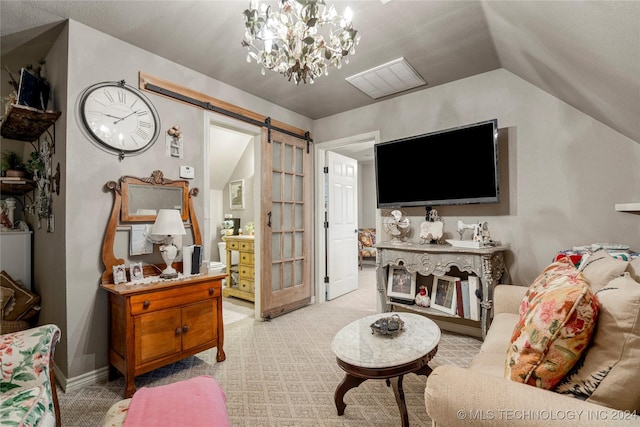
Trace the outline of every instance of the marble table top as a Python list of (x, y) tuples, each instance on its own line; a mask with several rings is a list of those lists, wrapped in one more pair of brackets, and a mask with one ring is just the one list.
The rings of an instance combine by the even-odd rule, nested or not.
[[(429, 318), (413, 313), (398, 312), (390, 313), (386, 312), (368, 316), (355, 321), (342, 328), (335, 336), (332, 342), (332, 349), (337, 358), (352, 365), (367, 368), (386, 368), (412, 362), (422, 357), (437, 347), (441, 334), (440, 328)], [(394, 335), (373, 334), (370, 325), (380, 318), (388, 317), (397, 313), (404, 322), (404, 330)]]

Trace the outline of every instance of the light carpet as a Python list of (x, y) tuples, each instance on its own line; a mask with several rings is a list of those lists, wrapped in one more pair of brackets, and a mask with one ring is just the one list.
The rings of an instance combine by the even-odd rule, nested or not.
[[(309, 306), (265, 322), (256, 321), (249, 315), (225, 325), (224, 349), (227, 357), (225, 362), (215, 363), (216, 348), (135, 378), (137, 387), (150, 387), (167, 384), (200, 375), (212, 375), (226, 391), (228, 415), (233, 426), (260, 427), (312, 426), (385, 427), (402, 425), (392, 389), (381, 380), (370, 380), (347, 392), (344, 399), (347, 406), (343, 416), (338, 416), (334, 402), (334, 391), (345, 374), (338, 366), (331, 350), (331, 340), (343, 326), (361, 317), (375, 313), (376, 302), (375, 279), (375, 268), (366, 265), (360, 274), (358, 290), (326, 303)], [(58, 389), (63, 426), (99, 426), (104, 415), (112, 404), (121, 399), (124, 388), (123, 376), (111, 382), (89, 386), (77, 391), (65, 393)], [(467, 366), (480, 347), (481, 342), (474, 338), (443, 332), (437, 355), (429, 365), (433, 367), (444, 364)], [(404, 382), (405, 397), (411, 426), (429, 426), (430, 422), (425, 409), (424, 400), (425, 376), (406, 375)], [(224, 310), (236, 310), (242, 312), (237, 301), (225, 300)]]
[(245, 319), (254, 317), (254, 307), (252, 302), (242, 300), (235, 298), (223, 298), (222, 308), (223, 310), (223, 322), (226, 327), (231, 324)]

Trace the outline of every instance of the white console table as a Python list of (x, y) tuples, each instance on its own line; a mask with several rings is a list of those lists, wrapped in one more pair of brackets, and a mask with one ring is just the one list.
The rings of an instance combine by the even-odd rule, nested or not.
[(387, 295), (387, 267), (403, 265), (411, 273), (417, 273), (423, 276), (442, 276), (447, 274), (452, 267), (457, 267), (460, 272), (466, 272), (478, 276), (481, 282), (482, 296), (480, 321), (469, 321), (479, 326), (482, 338), (485, 338), (492, 316), (493, 287), (498, 283), (508, 281), (508, 271), (505, 266), (504, 253), (508, 250), (508, 246), (500, 246), (477, 248), (470, 248), (454, 247), (450, 245), (422, 244), (415, 242), (403, 242), (399, 243), (381, 242), (375, 246), (377, 250), (376, 264), (377, 274), (377, 287), (380, 305), (383, 311), (390, 311), (395, 306), (400, 306), (426, 315), (431, 318), (445, 320), (458, 317), (437, 310), (404, 304), (390, 301)]

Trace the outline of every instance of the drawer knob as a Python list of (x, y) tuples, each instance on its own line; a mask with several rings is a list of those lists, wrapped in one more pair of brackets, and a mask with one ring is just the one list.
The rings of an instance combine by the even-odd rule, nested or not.
[(149, 300), (145, 300), (143, 303), (143, 307), (144, 309), (148, 309), (151, 303)]
[(189, 326), (186, 325), (182, 327), (182, 331), (183, 333), (187, 333), (189, 330)]
[(214, 288), (211, 287), (208, 289), (209, 295), (213, 295), (214, 293)]
[(181, 327), (177, 327), (175, 330), (175, 335), (180, 335), (182, 331), (182, 328)]

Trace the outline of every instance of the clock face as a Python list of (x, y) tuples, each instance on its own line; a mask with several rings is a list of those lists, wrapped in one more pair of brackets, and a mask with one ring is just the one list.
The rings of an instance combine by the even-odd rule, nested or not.
[(141, 152), (149, 148), (157, 139), (159, 132), (159, 121), (157, 113), (150, 101), (140, 92), (122, 82), (108, 82), (96, 84), (90, 87), (83, 93), (80, 105), (80, 111), (85, 127), (94, 139), (108, 149), (116, 151), (123, 157), (125, 153)]

